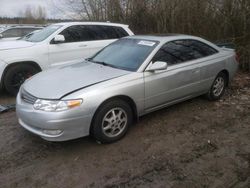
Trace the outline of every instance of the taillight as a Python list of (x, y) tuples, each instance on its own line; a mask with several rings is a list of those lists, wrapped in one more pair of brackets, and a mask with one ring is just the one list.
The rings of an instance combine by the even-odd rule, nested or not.
[(240, 62), (240, 58), (237, 52), (235, 55), (236, 62), (237, 60), (238, 64)]

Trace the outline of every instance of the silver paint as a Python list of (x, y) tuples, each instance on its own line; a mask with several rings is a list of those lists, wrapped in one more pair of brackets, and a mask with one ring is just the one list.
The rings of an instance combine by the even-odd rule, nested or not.
[[(65, 100), (72, 99), (83, 99), (82, 106), (67, 111), (57, 112), (47, 112), (35, 110), (32, 105), (25, 103), (20, 97), (20, 92), (17, 97), (17, 115), (20, 123), (23, 127), (47, 140), (54, 141), (60, 141), (72, 139), (89, 135), (90, 126), (94, 115), (100, 105), (107, 100), (113, 98), (118, 97), (133, 101), (136, 108), (136, 112), (137, 116), (141, 116), (155, 110), (207, 93), (210, 89), (218, 73), (222, 71), (227, 71), (229, 75), (229, 82), (233, 78), (238, 66), (235, 57), (235, 52), (232, 50), (220, 48), (209, 42), (201, 38), (184, 35), (161, 37), (141, 36), (133, 36), (128, 38), (133, 38), (145, 40), (154, 40), (159, 41), (158, 45), (152, 52), (136, 72), (131, 72), (86, 62), (43, 72), (35, 76), (24, 84), (23, 87), (26, 91), (38, 98), (47, 99), (61, 99)], [(169, 66), (165, 70), (151, 71), (147, 71), (147, 67), (151, 65), (151, 60), (162, 45), (170, 41), (178, 39), (193, 39), (198, 40), (207, 44), (218, 50), (218, 53), (204, 58)], [(44, 130), (57, 130), (62, 133), (55, 135), (44, 134)]]

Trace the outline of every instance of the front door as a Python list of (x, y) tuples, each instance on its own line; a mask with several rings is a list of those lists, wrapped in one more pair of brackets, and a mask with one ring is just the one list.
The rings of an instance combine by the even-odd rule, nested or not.
[(145, 111), (149, 111), (162, 106), (180, 101), (195, 95), (200, 92), (200, 58), (196, 59), (192, 54), (191, 50), (185, 46), (183, 46), (182, 41), (176, 41), (164, 44), (161, 49), (157, 52), (152, 61), (152, 63), (158, 61), (163, 61), (168, 63), (168, 68), (165, 70), (150, 72), (144, 71), (145, 88)]
[(54, 44), (52, 40), (49, 46), (49, 58), (50, 64), (52, 67), (60, 65), (69, 64), (82, 61), (85, 58), (89, 57), (89, 48), (91, 41), (87, 40), (86, 37), (88, 36), (82, 36), (85, 34), (84, 29), (81, 25), (75, 25), (67, 28), (63, 30), (63, 31), (59, 34), (64, 36), (66, 41), (58, 44)]
[(199, 91), (199, 87), (200, 71), (199, 66), (194, 64), (187, 65), (182, 67), (177, 65), (169, 66), (167, 70), (162, 71), (150, 72), (144, 72), (145, 88), (145, 107), (146, 111), (159, 106), (163, 106), (166, 104), (190, 97)]

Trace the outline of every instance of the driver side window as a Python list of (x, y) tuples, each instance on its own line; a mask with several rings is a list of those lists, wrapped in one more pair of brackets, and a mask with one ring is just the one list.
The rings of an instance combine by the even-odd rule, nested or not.
[(71, 26), (62, 31), (63, 32), (59, 33), (65, 37), (65, 43), (78, 42), (80, 42), (82, 39), (82, 31), (80, 26), (76, 25), (75, 26)]
[(172, 43), (173, 42), (167, 43), (161, 47), (161, 48), (155, 55), (153, 59), (153, 62), (160, 61), (167, 62), (169, 66), (170, 65), (176, 64), (181, 62), (181, 60), (172, 53), (169, 50), (173, 44)]

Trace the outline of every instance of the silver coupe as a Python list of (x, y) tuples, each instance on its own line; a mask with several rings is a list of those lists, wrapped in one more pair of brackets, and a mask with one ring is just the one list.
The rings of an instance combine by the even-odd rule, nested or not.
[(17, 114), (20, 125), (29, 131), (49, 141), (63, 141), (91, 135), (100, 142), (109, 143), (121, 139), (126, 133), (130, 125), (141, 116), (151, 112), (204, 94), (211, 100), (217, 100), (221, 98), (234, 75), (238, 66), (237, 57), (234, 51), (226, 48), (221, 48), (205, 40), (198, 37), (183, 35), (170, 35), (166, 36), (131, 36), (120, 39), (106, 47), (90, 58), (76, 64), (51, 69), (37, 74), (23, 84), (17, 97)]

